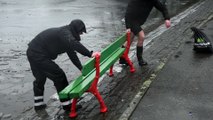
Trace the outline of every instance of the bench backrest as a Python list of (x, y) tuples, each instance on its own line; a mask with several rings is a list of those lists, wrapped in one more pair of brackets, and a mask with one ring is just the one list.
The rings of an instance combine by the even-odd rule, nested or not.
[[(125, 34), (120, 37), (110, 45), (101, 51), (101, 53), (100, 64), (101, 64), (109, 58), (111, 54), (121, 47), (126, 41), (126, 34)], [(91, 73), (95, 71), (95, 58), (90, 59), (88, 62), (85, 63), (83, 67), (82, 74), (83, 76), (87, 76), (91, 74)]]
[[(95, 58), (90, 58), (84, 65), (82, 71), (82, 75), (77, 78), (70, 83), (66, 88), (62, 90), (59, 94), (60, 99), (62, 99), (74, 97), (79, 97), (79, 95), (83, 94), (83, 92), (89, 88), (90, 84), (94, 79), (95, 75)], [(106, 70), (108, 70), (110, 66), (114, 64), (114, 62), (120, 57), (117, 55), (119, 52), (119, 56), (120, 55), (124, 52), (125, 48), (121, 48), (121, 47), (126, 41), (126, 34), (124, 34), (115, 41), (110, 45), (101, 51), (100, 65), (101, 73), (99, 74), (103, 75), (104, 74)], [(116, 54), (116, 55), (113, 56), (113, 54)]]

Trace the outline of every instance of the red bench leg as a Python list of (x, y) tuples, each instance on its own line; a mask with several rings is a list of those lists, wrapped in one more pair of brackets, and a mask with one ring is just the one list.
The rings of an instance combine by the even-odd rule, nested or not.
[(131, 31), (127, 31), (126, 33), (126, 37), (127, 43), (125, 51), (122, 57), (124, 58), (129, 65), (130, 67), (130, 71), (131, 73), (135, 72), (135, 69), (132, 62), (128, 56), (129, 51), (131, 43)]
[(113, 64), (110, 68), (109, 75), (111, 78), (114, 74), (113, 73)]
[(99, 76), (96, 76), (95, 79), (90, 88), (87, 92), (89, 92), (93, 94), (98, 100), (100, 104), (100, 112), (103, 113), (107, 112), (107, 108), (99, 92), (97, 88), (97, 81), (98, 83)]
[(70, 118), (74, 118), (77, 117), (76, 109), (77, 99), (78, 98), (74, 98), (72, 102), (71, 111), (69, 115)]
[(103, 113), (107, 112), (107, 108), (98, 90), (96, 89), (98, 88), (94, 88), (89, 91), (93, 94), (94, 94), (94, 95), (98, 100), (100, 104), (100, 112)]
[(97, 88), (97, 84), (100, 77), (100, 53), (96, 53), (95, 57), (96, 59), (95, 65), (96, 69), (96, 73), (95, 78), (93, 82), (88, 91), (89, 93), (90, 91), (93, 95), (94, 93), (94, 95), (98, 100), (100, 104), (100, 112), (103, 113), (107, 112), (107, 108), (99, 92)]
[(132, 62), (127, 55), (126, 57), (125, 55), (125, 60), (126, 60), (130, 67), (130, 72), (133, 73), (135, 72), (135, 69)]

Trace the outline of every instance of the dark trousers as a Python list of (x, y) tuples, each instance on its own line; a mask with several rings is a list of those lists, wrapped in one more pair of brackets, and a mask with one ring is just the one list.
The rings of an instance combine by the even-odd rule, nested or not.
[[(44, 55), (44, 54), (28, 49), (27, 52), (28, 61), (29, 61), (31, 68), (33, 74), (35, 78), (35, 82), (34, 80), (33, 85), (34, 96), (43, 96), (44, 92), (44, 87), (46, 80), (46, 78), (48, 78), (53, 81), (55, 87), (58, 93), (65, 88), (68, 84), (68, 82), (65, 74), (63, 70), (53, 61), (49, 58)], [(59, 101), (63, 102), (68, 100), (69, 99), (63, 100), (65, 99)]]

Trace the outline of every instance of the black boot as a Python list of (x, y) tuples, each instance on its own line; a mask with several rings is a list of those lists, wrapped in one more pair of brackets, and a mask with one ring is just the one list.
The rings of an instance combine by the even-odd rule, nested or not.
[[(71, 108), (71, 104), (69, 105), (63, 106), (63, 110), (67, 112), (70, 112)], [(82, 108), (82, 105), (78, 104), (76, 106), (76, 110), (78, 110)]]
[[(124, 58), (122, 57), (120, 57), (119, 62), (119, 64), (123, 64), (128, 66), (128, 64)], [(123, 49), (125, 46), (122, 46)]]
[(142, 53), (143, 55), (143, 47), (137, 46), (137, 52), (136, 50), (138, 62), (139, 66), (142, 66), (147, 65), (147, 62), (143, 60)]
[(37, 111), (43, 110), (48, 106), (46, 104), (42, 104), (44, 105), (34, 106), (34, 110)]
[(124, 58), (120, 57), (119, 62), (119, 64), (123, 64), (128, 66), (128, 64)]

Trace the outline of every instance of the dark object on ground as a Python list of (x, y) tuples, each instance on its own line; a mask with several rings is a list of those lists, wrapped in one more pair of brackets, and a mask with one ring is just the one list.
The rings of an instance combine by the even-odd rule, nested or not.
[(212, 44), (210, 40), (204, 32), (199, 29), (195, 27), (193, 27), (190, 29), (194, 32), (193, 36), (194, 40), (194, 47), (193, 51), (194, 50), (197, 52), (209, 53), (213, 53), (213, 51)]
[[(68, 114), (71, 110), (71, 103), (70, 105), (63, 109), (66, 111), (64, 112), (68, 112)], [(82, 108), (82, 105), (78, 104), (76, 106), (76, 110), (78, 110)]]
[(145, 61), (146, 60), (141, 59), (142, 60), (138, 61), (139, 66), (144, 66), (149, 64)]
[(119, 62), (119, 64), (122, 64), (128, 66), (128, 64), (124, 58), (120, 57)]

